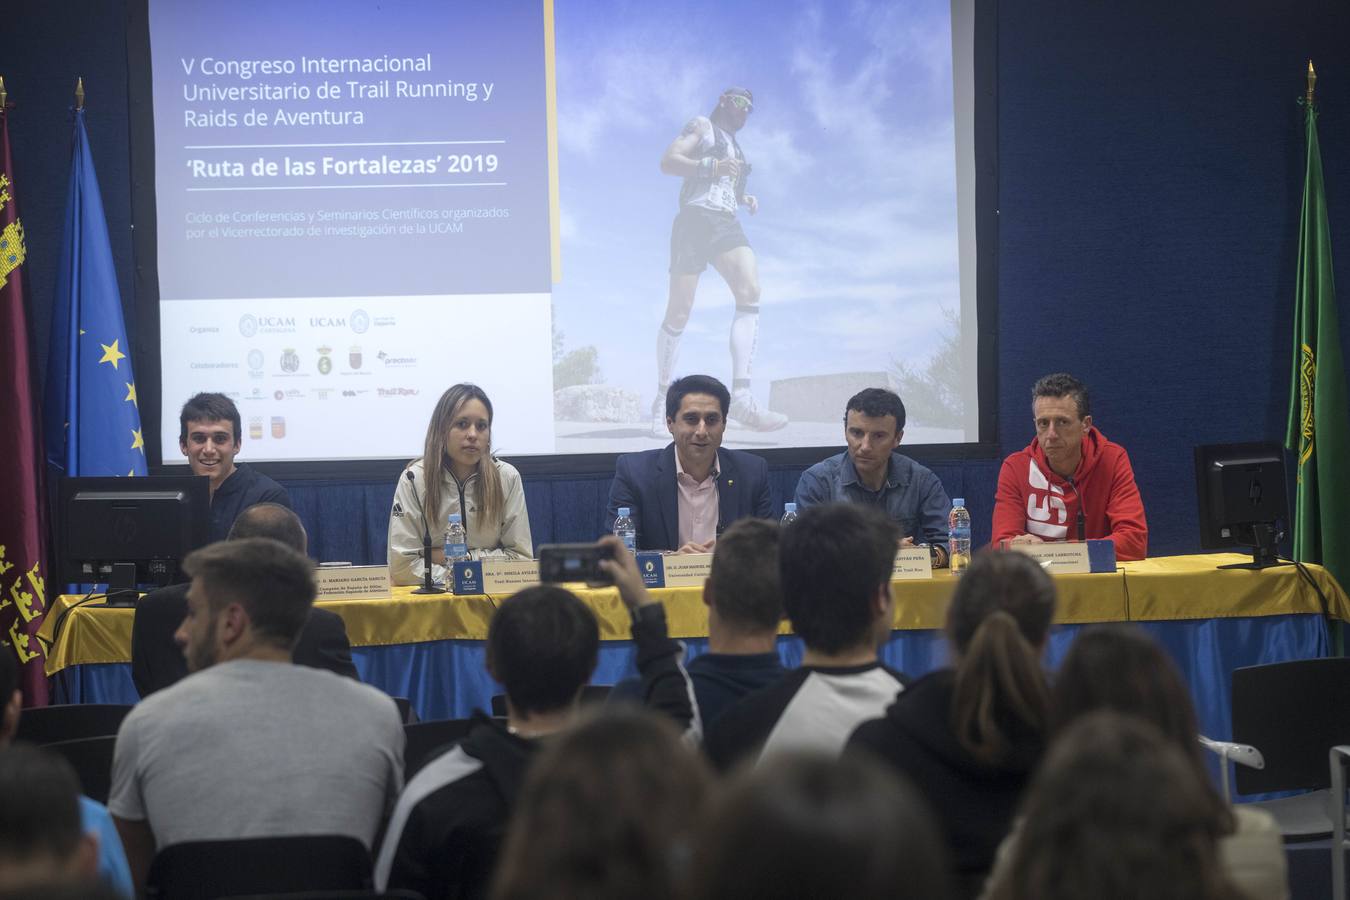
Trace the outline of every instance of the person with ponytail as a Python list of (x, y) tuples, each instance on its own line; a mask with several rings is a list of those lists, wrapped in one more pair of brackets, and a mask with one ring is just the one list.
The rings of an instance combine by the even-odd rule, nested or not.
[(491, 456), (492, 403), (482, 389), (466, 382), (452, 386), (439, 398), (428, 426), (422, 458), (414, 459), (400, 476), (395, 493), (388, 534), (388, 562), (394, 584), (420, 584), (424, 574), (423, 548), (424, 510), (432, 539), (432, 574), (437, 581), (445, 577), (443, 546), (448, 515), (460, 513), (471, 558), (497, 557), (532, 559), (533, 548), (522, 483), (516, 468)]
[(952, 855), (957, 897), (975, 897), (992, 864), (998, 846), (1010, 828), (1021, 795), (1044, 751), (1050, 709), (1049, 690), (1041, 659), (1056, 606), (1054, 583), (1031, 557), (1014, 551), (987, 551), (977, 556), (959, 581), (948, 607), (945, 629), (953, 664), (913, 683), (886, 712), (886, 717), (861, 724), (850, 739), (848, 750), (870, 752), (896, 768), (918, 786), (936, 812)]

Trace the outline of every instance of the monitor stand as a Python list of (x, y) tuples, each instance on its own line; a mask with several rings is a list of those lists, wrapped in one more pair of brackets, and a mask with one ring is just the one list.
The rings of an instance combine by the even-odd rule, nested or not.
[(1238, 569), (1259, 570), (1278, 566), (1291, 565), (1293, 563), (1279, 559), (1277, 549), (1278, 535), (1273, 521), (1264, 523), (1255, 523), (1251, 526), (1253, 539), (1251, 547), (1253, 557), (1251, 562), (1221, 565), (1217, 569)]
[(135, 606), (140, 595), (136, 585), (136, 565), (132, 563), (114, 563), (112, 569), (107, 586), (105, 605), (110, 606)]

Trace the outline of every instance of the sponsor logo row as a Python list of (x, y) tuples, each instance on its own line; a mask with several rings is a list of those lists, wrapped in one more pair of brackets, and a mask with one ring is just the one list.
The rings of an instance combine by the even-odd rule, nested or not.
[[(356, 334), (364, 334), (372, 328), (394, 327), (397, 323), (395, 316), (373, 316), (363, 309), (356, 309), (345, 315), (326, 315), (308, 316), (243, 314), (238, 321), (239, 334), (248, 339), (260, 334), (296, 333), (302, 327), (313, 329), (347, 329)], [(220, 329), (216, 326), (193, 325), (188, 328), (189, 333), (218, 333)]]

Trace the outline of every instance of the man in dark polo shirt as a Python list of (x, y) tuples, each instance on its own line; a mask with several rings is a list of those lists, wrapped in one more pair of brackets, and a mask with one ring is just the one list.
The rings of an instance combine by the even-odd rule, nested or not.
[(221, 393), (199, 393), (186, 402), (180, 413), (180, 450), (188, 460), (192, 474), (209, 476), (211, 498), (209, 542), (225, 540), (237, 516), (246, 508), (266, 501), (290, 508), (289, 495), (283, 487), (268, 477), (234, 461), (241, 448), (241, 419), (234, 402)]

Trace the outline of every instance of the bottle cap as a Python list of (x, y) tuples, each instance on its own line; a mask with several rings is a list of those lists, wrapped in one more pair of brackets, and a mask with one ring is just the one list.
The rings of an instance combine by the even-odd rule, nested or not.
[(631, 512), (630, 507), (619, 507), (617, 511), (617, 517), (625, 517), (630, 516)]
[(448, 517), (448, 523), (462, 523), (461, 514), (457, 513), (451, 513)]
[(964, 507), (964, 498), (953, 498), (953, 507)]
[(785, 513), (790, 512), (797, 512), (797, 504), (794, 502), (788, 502), (784, 504), (784, 509)]

